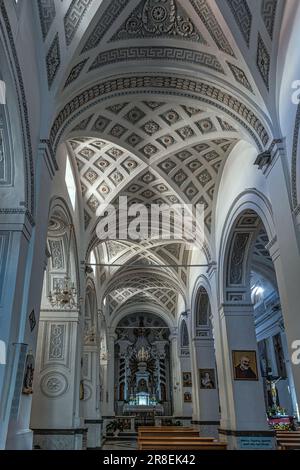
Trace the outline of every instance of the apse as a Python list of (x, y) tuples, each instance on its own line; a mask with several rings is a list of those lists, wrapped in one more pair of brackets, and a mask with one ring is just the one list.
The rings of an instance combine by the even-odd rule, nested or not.
[(165, 322), (155, 314), (147, 313), (134, 313), (128, 315), (120, 321), (116, 329), (115, 352), (115, 396), (116, 414), (136, 415), (142, 420), (154, 420), (155, 415), (170, 415), (172, 410), (171, 383), (170, 348), (169, 338), (170, 332)]

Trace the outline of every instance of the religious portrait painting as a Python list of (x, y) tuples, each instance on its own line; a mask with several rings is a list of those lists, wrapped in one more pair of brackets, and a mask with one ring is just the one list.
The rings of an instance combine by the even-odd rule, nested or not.
[(184, 392), (184, 402), (187, 403), (191, 403), (192, 401), (192, 394), (189, 392)]
[(256, 356), (256, 351), (242, 350), (233, 350), (232, 353), (233, 368), (234, 376), (234, 380), (240, 380), (257, 381), (258, 379), (257, 361)]
[(199, 369), (200, 387), (202, 389), (215, 389), (216, 387), (215, 373), (214, 369)]
[(184, 372), (182, 373), (183, 381), (183, 387), (191, 387), (192, 385), (192, 383), (191, 372)]

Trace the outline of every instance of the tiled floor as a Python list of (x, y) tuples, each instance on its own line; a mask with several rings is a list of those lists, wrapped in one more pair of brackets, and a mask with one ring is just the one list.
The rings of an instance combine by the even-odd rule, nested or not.
[(137, 441), (135, 440), (127, 440), (129, 441), (123, 440), (114, 440), (110, 441), (108, 439), (102, 447), (102, 450), (132, 450), (137, 449)]

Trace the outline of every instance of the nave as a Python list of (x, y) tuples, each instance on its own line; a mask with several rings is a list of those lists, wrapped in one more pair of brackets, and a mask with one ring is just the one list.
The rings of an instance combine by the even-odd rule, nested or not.
[(298, 447), (300, 384), (300, 255), (299, 132), (300, 128), (298, 31), (300, 22), (300, 2), (291, 0), (0, 0), (0, 450), (32, 450), (139, 449), (139, 434), (144, 427), (158, 431), (196, 433), (197, 446), (203, 439), (227, 449), (286, 449)]

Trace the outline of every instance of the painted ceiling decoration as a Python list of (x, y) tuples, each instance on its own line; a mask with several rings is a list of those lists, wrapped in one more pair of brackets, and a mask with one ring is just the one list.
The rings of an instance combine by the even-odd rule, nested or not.
[(110, 40), (112, 42), (127, 39), (134, 39), (142, 37), (150, 37), (173, 36), (176, 38), (191, 40), (205, 44), (205, 41), (200, 32), (195, 27), (192, 21), (187, 16), (179, 4), (174, 0), (166, 0), (158, 2), (157, 0), (142, 0), (132, 13), (113, 36)]
[[(93, 249), (99, 265), (101, 295), (107, 299), (111, 316), (118, 314), (125, 308), (152, 308), (173, 316), (177, 314), (179, 299), (188, 288), (190, 264), (193, 255), (186, 240), (119, 240), (101, 241), (96, 237), (97, 209), (103, 201), (117, 206), (120, 195), (128, 197), (128, 203), (157, 204), (200, 203), (204, 206), (205, 241), (202, 252), (208, 266), (213, 260), (214, 214), (217, 194), (224, 167), (231, 152), (239, 142), (246, 141), (260, 151), (266, 150), (273, 139), (269, 116), (270, 97), (275, 87), (270, 78), (271, 70), (276, 66), (273, 40), (282, 16), (282, 9), (278, 0), (258, 0), (260, 15), (251, 0), (105, 0), (98, 2), (91, 0), (37, 0), (36, 5), (47, 75), (48, 90), (60, 104), (52, 118), (50, 141), (54, 151), (61, 142), (67, 142), (69, 153), (77, 168), (77, 177), (81, 187), (88, 257)], [(267, 265), (268, 257), (266, 234), (259, 232), (254, 248), (254, 258), (264, 254)], [(249, 242), (237, 236), (236, 245)], [(58, 221), (52, 220), (53, 232)]]

